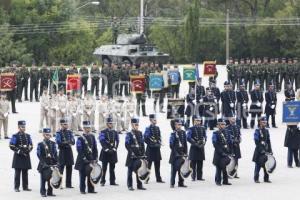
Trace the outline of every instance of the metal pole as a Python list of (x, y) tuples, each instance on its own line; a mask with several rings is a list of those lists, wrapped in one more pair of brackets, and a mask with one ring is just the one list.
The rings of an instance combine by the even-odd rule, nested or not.
[(226, 65), (229, 64), (229, 56), (230, 52), (229, 54), (230, 49), (229, 44), (230, 35), (229, 30), (230, 32), (229, 25), (229, 9), (227, 9), (226, 20)]
[(144, 31), (144, 0), (140, 0), (140, 33), (141, 35)]

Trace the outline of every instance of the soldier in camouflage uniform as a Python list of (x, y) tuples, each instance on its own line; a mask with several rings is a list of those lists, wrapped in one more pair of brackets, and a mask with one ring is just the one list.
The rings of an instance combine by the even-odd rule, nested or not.
[(43, 63), (42, 68), (40, 70), (40, 80), (41, 78), (40, 87), (40, 97), (42, 94), (44, 89), (47, 89), (48, 90), (49, 81), (50, 77), (50, 71), (47, 67), (45, 63)]
[[(56, 88), (57, 86), (53, 84), (53, 80), (55, 72), (57, 69), (57, 67), (54, 62), (53, 62), (51, 66), (49, 72), (50, 70), (50, 94), (49, 92), (50, 96), (52, 93), (57, 93), (57, 88)], [(51, 130), (52, 132), (52, 129)]]
[(67, 71), (63, 63), (61, 63), (59, 68), (58, 71), (58, 80), (59, 82), (58, 87), (59, 89), (63, 89), (65, 95), (66, 93), (66, 83), (67, 75)]
[(71, 63), (71, 67), (68, 69), (67, 74), (69, 75), (73, 75), (78, 74), (78, 70), (75, 63)]
[(100, 70), (96, 63), (94, 63), (90, 71), (91, 83), (91, 95), (93, 96), (96, 89), (96, 97), (98, 101), (99, 98), (99, 84), (100, 74)]
[(248, 87), (250, 87), (250, 82), (252, 70), (251, 72), (251, 61), (248, 57), (246, 60), (245, 69), (244, 67), (245, 75), (245, 80), (244, 78), (245, 88), (247, 91)]
[(286, 81), (284, 82), (288, 82), (289, 81), (293, 87), (294, 85), (294, 73), (293, 69), (294, 70), (292, 58), (291, 60), (289, 57), (287, 67), (286, 77)]
[(17, 94), (18, 102), (22, 102), (20, 92), (21, 94), (22, 84), (22, 76), (20, 67), (17, 67), (16, 70), (16, 74), (15, 72), (16, 76), (16, 80), (17, 90)]
[(36, 63), (33, 63), (30, 71), (30, 102), (34, 101), (33, 100), (33, 91), (35, 94), (35, 98), (36, 102), (39, 102), (38, 94), (39, 96), (38, 88), (39, 84), (40, 76), (39, 70), (35, 64)]
[(258, 75), (256, 60), (254, 57), (251, 61), (251, 63), (250, 67), (251, 73), (249, 85), (249, 92), (253, 91), (252, 90), (252, 88), (254, 84), (255, 80), (259, 78)]
[(122, 96), (123, 94), (123, 89), (124, 91), (124, 95), (126, 96), (128, 96), (129, 95), (128, 84), (130, 80), (129, 75), (129, 64), (125, 63), (122, 66), (121, 73), (121, 77), (120, 92), (120, 96)]
[[(106, 63), (104, 63), (102, 68), (101, 71), (101, 95), (104, 95), (105, 91), (106, 86), (107, 88), (108, 79), (110, 71), (110, 66)], [(106, 129), (106, 126), (105, 127)]]
[(89, 76), (89, 72), (86, 64), (83, 64), (83, 65), (80, 69), (79, 71), (81, 79), (81, 92), (85, 94), (84, 95), (86, 94), (87, 90), (88, 80)]
[(264, 82), (265, 84), (265, 67), (267, 64), (268, 63), (264, 63), (268, 61), (262, 62), (260, 58), (257, 58), (258, 75), (258, 76), (258, 80), (259, 79), (261, 84), (261, 88), (263, 91), (265, 87)]
[(294, 74), (293, 74), (294, 76), (293, 77), (295, 84), (295, 88), (297, 89), (299, 85), (298, 81), (298, 77), (300, 73), (299, 70), (298, 60), (299, 59), (295, 58), (293, 60), (293, 70)]
[(21, 83), (21, 88), (19, 95), (20, 95), (19, 98), (20, 99), (22, 100), (22, 95), (24, 89), (25, 102), (26, 101), (30, 100), (28, 98), (28, 80), (30, 76), (29, 70), (28, 69), (25, 64), (22, 64), (21, 71), (22, 80)]
[(284, 79), (285, 83), (286, 86), (286, 58), (282, 58), (281, 61), (281, 63), (279, 65), (279, 70), (280, 76), (279, 81), (280, 91), (282, 88), (282, 84)]
[(122, 71), (121, 66), (117, 65), (119, 64), (114, 64), (112, 74), (113, 86), (113, 90), (114, 94), (112, 95), (116, 95), (119, 96), (120, 94), (120, 85), (121, 75)]

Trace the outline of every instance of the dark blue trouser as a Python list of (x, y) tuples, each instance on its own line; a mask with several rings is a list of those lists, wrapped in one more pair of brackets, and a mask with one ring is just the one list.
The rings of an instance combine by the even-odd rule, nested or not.
[(296, 149), (288, 148), (288, 156), (287, 163), (288, 161), (288, 166), (292, 166), (293, 160), (294, 157), (295, 165), (298, 166), (299, 166), (299, 160), (298, 153), (299, 149)]
[(40, 180), (40, 194), (42, 195), (46, 195), (46, 181), (47, 183), (48, 186), (47, 195), (52, 195), (53, 193), (53, 189), (50, 184), (50, 181), (47, 181), (46, 180), (42, 178), (42, 174), (41, 173)]
[(66, 168), (66, 187), (72, 187), (72, 165), (67, 166), (65, 165), (61, 165), (59, 168), (60, 173), (63, 175), (64, 171), (64, 168)]
[(94, 192), (94, 187), (91, 183), (90, 180), (90, 175), (87, 175), (85, 170), (84, 169), (79, 171), (80, 183), (80, 192), (85, 192), (86, 187), (86, 183), (87, 181), (88, 191), (89, 192)]
[(115, 170), (114, 172), (115, 167), (115, 163), (111, 163), (103, 161), (102, 162), (102, 168), (103, 166), (102, 171), (103, 173), (101, 179), (101, 183), (104, 184), (105, 184), (106, 181), (105, 178), (108, 165), (109, 163), (110, 167), (109, 165), (110, 180), (110, 184), (115, 184), (115, 178), (116, 180), (115, 174)]
[(265, 167), (262, 167), (257, 163), (255, 164), (254, 179), (256, 181), (260, 180), (259, 179), (259, 173), (261, 169), (262, 168), (263, 168), (264, 172), (264, 181), (268, 181), (269, 179), (269, 174), (267, 172)]
[(202, 177), (203, 171), (202, 173), (203, 165), (203, 160), (192, 160), (191, 163), (191, 167), (193, 170), (192, 175), (191, 175), (193, 180), (197, 179), (198, 180), (202, 179)]
[[(215, 181), (217, 184), (221, 184), (222, 180), (222, 177), (223, 179), (223, 184), (226, 183), (228, 183), (228, 177), (227, 173), (226, 168), (222, 168), (218, 166), (216, 166)], [(222, 176), (223, 174), (223, 177)]]
[(179, 178), (178, 183), (179, 186), (184, 184), (184, 179), (181, 177), (180, 172), (181, 171), (176, 170), (175, 161), (172, 165), (171, 163), (171, 178), (170, 183), (171, 185), (175, 185), (176, 172), (177, 174), (178, 172), (178, 180)]
[[(132, 187), (133, 183), (132, 173), (134, 172), (133, 169), (133, 167), (131, 166), (128, 167), (127, 180), (127, 185), (128, 187)], [(142, 183), (139, 179), (137, 173), (136, 176), (137, 188), (141, 188), (142, 187)]]

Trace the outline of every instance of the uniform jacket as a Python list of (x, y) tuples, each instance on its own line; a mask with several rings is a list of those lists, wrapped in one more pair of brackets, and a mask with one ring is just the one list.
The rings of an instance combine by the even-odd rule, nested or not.
[(64, 130), (60, 129), (60, 130), (56, 132), (56, 137), (55, 139), (59, 149), (59, 164), (62, 165), (71, 166), (69, 165), (74, 165), (74, 161), (72, 147), (75, 143), (75, 140), (72, 131), (67, 129), (68, 130)]
[(44, 140), (37, 145), (37, 155), (39, 159), (38, 170), (41, 173), (43, 169), (49, 168), (50, 166), (57, 165), (58, 161), (58, 157), (57, 152), (56, 143), (50, 140)]
[(205, 127), (201, 126), (194, 126), (190, 128), (189, 128), (187, 132), (187, 141), (191, 144), (189, 154), (189, 160), (205, 160), (205, 147), (204, 149), (207, 139), (207, 137)]
[(172, 132), (170, 137), (169, 144), (171, 151), (169, 162), (170, 164), (174, 164), (177, 159), (182, 159), (182, 157), (187, 156), (188, 151), (187, 148), (187, 139), (186, 134), (184, 130), (178, 130), (180, 131), (174, 130), (176, 131)]
[(126, 166), (130, 166), (132, 165), (134, 160), (139, 159), (145, 156), (145, 149), (143, 135), (141, 131), (133, 130), (132, 131), (127, 133), (126, 136), (125, 142), (125, 146), (128, 152), (126, 160)]
[(99, 160), (103, 162), (116, 163), (118, 162), (117, 151), (119, 144), (119, 137), (118, 133), (115, 130), (107, 128), (100, 132), (99, 139), (100, 143), (102, 147)]
[(157, 161), (162, 159), (160, 150), (161, 146), (161, 134), (160, 129), (158, 126), (154, 125), (149, 125), (145, 130), (144, 135), (145, 143), (147, 144), (146, 151), (146, 155), (148, 160), (151, 161)]

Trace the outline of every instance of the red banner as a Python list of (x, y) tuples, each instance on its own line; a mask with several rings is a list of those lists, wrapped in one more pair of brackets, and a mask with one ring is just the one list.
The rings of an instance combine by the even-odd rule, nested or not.
[(132, 76), (130, 77), (131, 87), (131, 91), (135, 93), (144, 93), (145, 89), (145, 76), (143, 75), (139, 76)]
[(13, 90), (16, 86), (16, 77), (14, 73), (4, 73), (0, 74), (0, 91), (9, 91)]
[(216, 63), (215, 61), (207, 61), (203, 63), (204, 69), (204, 76), (215, 76), (217, 72)]
[(80, 80), (80, 76), (79, 74), (75, 74), (73, 75), (68, 75), (67, 78), (67, 91), (75, 91), (73, 90), (77, 91), (80, 90), (80, 86), (81, 82)]

